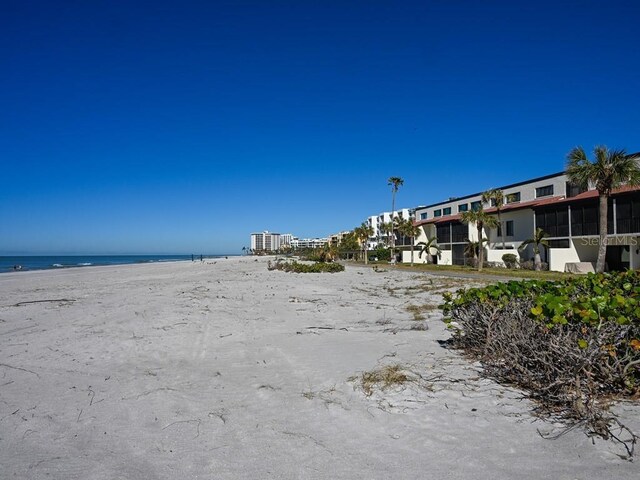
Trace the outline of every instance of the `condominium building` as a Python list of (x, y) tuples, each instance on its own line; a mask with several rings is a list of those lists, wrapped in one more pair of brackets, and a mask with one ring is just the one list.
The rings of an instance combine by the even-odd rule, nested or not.
[[(391, 223), (391, 218), (392, 212), (382, 212), (380, 214), (368, 217), (365, 223), (373, 229), (373, 235), (369, 238), (368, 245), (368, 249), (371, 250), (376, 248), (380, 245), (387, 245), (389, 242), (389, 233), (383, 230), (382, 225)], [(410, 209), (404, 208), (395, 211), (395, 218), (408, 219), (413, 217), (413, 213), (415, 209)]]
[[(531, 246), (522, 252), (517, 251), (523, 241), (532, 238), (537, 227), (541, 228), (548, 234), (549, 249), (542, 248), (542, 260), (548, 263), (550, 270), (561, 271), (571, 268), (571, 264), (594, 264), (597, 258), (599, 236), (598, 192), (593, 188), (584, 190), (570, 183), (565, 173), (561, 172), (500, 187), (504, 195), (505, 203), (500, 210), (500, 226), (496, 228), (484, 228), (483, 235), (488, 241), (485, 247), (487, 262), (502, 262), (502, 254), (513, 253), (520, 256), (522, 260), (530, 260), (533, 256), (533, 250)], [(416, 242), (425, 241), (434, 237), (442, 251), (441, 256), (429, 260), (444, 264), (465, 264), (464, 250), (468, 241), (478, 241), (476, 226), (462, 223), (461, 218), (463, 212), (483, 208), (485, 212), (498, 216), (498, 211), (494, 205), (482, 201), (482, 193), (474, 193), (416, 209), (416, 224), (422, 227), (422, 231)], [(613, 192), (609, 201), (607, 262), (609, 269), (640, 268), (640, 188), (624, 187)], [(403, 261), (410, 261), (408, 252), (403, 252)], [(423, 256), (414, 260), (423, 262), (427, 259)]]
[(322, 247), (328, 243), (328, 238), (308, 238), (300, 239), (297, 237), (293, 237), (291, 242), (291, 246), (294, 250), (301, 249), (313, 249)]
[(280, 234), (266, 231), (259, 233), (251, 233), (251, 250), (254, 252), (274, 252), (280, 249), (281, 243)]

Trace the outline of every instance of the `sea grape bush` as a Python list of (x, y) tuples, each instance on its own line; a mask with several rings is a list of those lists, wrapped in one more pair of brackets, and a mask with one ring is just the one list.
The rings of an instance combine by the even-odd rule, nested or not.
[(640, 394), (640, 273), (635, 271), (606, 274), (591, 274), (581, 277), (572, 277), (555, 282), (534, 280), (504, 282), (481, 288), (473, 288), (445, 294), (443, 308), (446, 322), (454, 329), (453, 344), (483, 362), (487, 374), (528, 390), (532, 398), (538, 400), (541, 410), (565, 419), (588, 424), (592, 431), (605, 437), (613, 437), (610, 428), (614, 418), (606, 412), (606, 400), (612, 396), (634, 396)]
[(321, 273), (326, 272), (331, 273), (342, 272), (345, 268), (343, 265), (336, 263), (317, 262), (312, 264), (307, 264), (294, 261), (277, 261), (273, 263), (269, 260), (268, 265), (268, 270), (280, 270), (288, 272), (301, 273)]

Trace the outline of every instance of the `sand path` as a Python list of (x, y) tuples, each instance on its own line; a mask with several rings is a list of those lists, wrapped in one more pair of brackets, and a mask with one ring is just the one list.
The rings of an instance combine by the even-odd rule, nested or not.
[[(214, 261), (86, 268), (0, 275), (0, 478), (107, 479), (265, 479), (537, 479), (638, 478), (638, 464), (619, 459), (620, 448), (574, 430), (554, 441), (542, 439), (536, 431), (553, 432), (554, 425), (534, 420), (519, 393), (479, 377), (478, 368), (438, 343), (448, 337), (437, 310), (425, 310), (426, 320), (415, 321), (407, 305), (438, 305), (442, 291), (471, 281), (441, 278), (419, 273), (352, 268), (340, 274), (293, 274), (266, 270), (266, 260), (245, 257)], [(351, 377), (387, 365), (399, 364), (412, 373), (414, 382), (366, 396)], [(616, 407), (623, 420), (640, 431), (638, 406), (624, 405)]]

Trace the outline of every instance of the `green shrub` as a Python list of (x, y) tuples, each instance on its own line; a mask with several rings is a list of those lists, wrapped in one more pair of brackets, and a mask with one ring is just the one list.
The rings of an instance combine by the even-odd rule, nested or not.
[(324, 273), (322, 272), (333, 273), (344, 271), (345, 267), (338, 263), (332, 263), (318, 262), (311, 264), (300, 263), (296, 261), (287, 261), (279, 260), (274, 263), (268, 261), (268, 270), (280, 270), (288, 272), (301, 273)]
[[(583, 422), (595, 433), (607, 438), (615, 438), (609, 427), (618, 421), (606, 411), (606, 400), (612, 396), (632, 396), (640, 394), (640, 272), (630, 271), (613, 274), (594, 274), (555, 282), (531, 280), (500, 283), (486, 287), (460, 290), (455, 294), (445, 294), (445, 320), (454, 330), (453, 344), (484, 363), (486, 373), (498, 379), (528, 390), (530, 396), (539, 402), (540, 409), (573, 423)], [(629, 456), (633, 451), (625, 444)]]
[(502, 256), (502, 260), (507, 268), (512, 269), (517, 267), (518, 263), (518, 259), (517, 255), (511, 253), (507, 253)]
[(373, 250), (368, 252), (369, 258), (370, 260), (385, 261), (390, 261), (391, 257), (390, 254), (390, 250), (386, 247), (380, 246)]

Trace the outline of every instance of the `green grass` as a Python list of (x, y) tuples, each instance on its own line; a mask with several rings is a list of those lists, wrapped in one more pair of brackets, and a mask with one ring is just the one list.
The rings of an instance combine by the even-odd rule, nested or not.
[(435, 273), (442, 272), (451, 272), (476, 274), (480, 276), (486, 275), (491, 276), (501, 276), (509, 278), (519, 278), (549, 280), (556, 280), (565, 279), (578, 276), (573, 274), (551, 271), (539, 271), (520, 269), (494, 268), (484, 268), (480, 273), (475, 268), (468, 266), (451, 265), (415, 264), (412, 266), (409, 264), (398, 264), (394, 267), (385, 262), (379, 262), (380, 265), (384, 264), (388, 268), (395, 268), (413, 271), (426, 271)]

